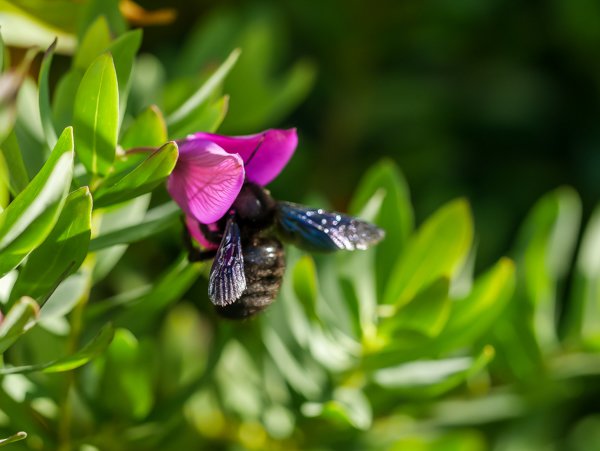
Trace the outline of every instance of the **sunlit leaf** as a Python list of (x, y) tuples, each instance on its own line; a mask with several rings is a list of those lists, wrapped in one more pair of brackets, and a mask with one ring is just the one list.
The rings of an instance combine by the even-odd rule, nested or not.
[(91, 241), (90, 246), (90, 251), (96, 251), (118, 245), (128, 244), (145, 239), (166, 230), (179, 222), (181, 217), (181, 210), (175, 203), (168, 203), (148, 211), (145, 217), (133, 225), (125, 224), (120, 228), (113, 229), (102, 233)]
[(446, 205), (439, 210), (425, 222), (411, 239), (401, 257), (391, 272), (391, 277), (385, 292), (384, 302), (399, 307), (410, 301), (420, 290), (439, 277), (445, 277), (450, 278), (465, 260), (471, 246), (473, 231), (471, 214), (467, 203), (463, 200), (457, 200)]
[(176, 142), (169, 142), (158, 149), (132, 170), (124, 175), (118, 173), (107, 177), (105, 181), (94, 194), (95, 203), (96, 207), (102, 207), (122, 202), (146, 193), (150, 191), (167, 178), (175, 166), (178, 156), (178, 148)]
[(293, 279), (293, 285), (295, 294), (302, 304), (308, 317), (312, 320), (317, 320), (316, 303), (318, 294), (317, 287), (317, 277), (315, 265), (313, 260), (309, 255), (305, 255), (299, 259), (293, 269), (292, 277)]
[(78, 269), (87, 254), (87, 248), (89, 243), (91, 230), (92, 199), (87, 186), (71, 193), (67, 198), (54, 228), (42, 244), (30, 254), (26, 263), (21, 270), (18, 278), (13, 289), (13, 297), (25, 294), (35, 298), (46, 296), (57, 287), (60, 282)]
[(55, 224), (63, 205), (71, 182), (73, 167), (73, 132), (72, 128), (67, 128), (60, 137), (48, 160), (41, 170), (31, 182), (14, 200), (0, 216), (0, 276), (5, 274), (16, 266), (33, 250), (41, 244), (51, 231)]
[(23, 297), (15, 302), (11, 309), (7, 312), (0, 324), (0, 355), (9, 347), (24, 333), (34, 324), (39, 312), (39, 307), (35, 301), (28, 297)]
[(157, 147), (161, 146), (168, 140), (166, 124), (161, 111), (157, 106), (151, 105), (142, 112), (129, 127), (125, 133), (121, 141), (121, 146), (125, 149), (144, 147)]
[(73, 60), (73, 66), (78, 69), (85, 71), (92, 63), (106, 48), (110, 43), (110, 31), (108, 28), (108, 23), (104, 16), (99, 16), (90, 26), (85, 33), (81, 41), (77, 47), (77, 51)]
[(114, 329), (112, 325), (108, 324), (101, 329), (96, 336), (77, 352), (69, 356), (64, 357), (54, 361), (39, 364), (0, 368), (0, 375), (23, 373), (28, 373), (40, 371), (47, 373), (55, 373), (73, 370), (87, 363), (104, 352), (111, 342), (114, 335)]
[(119, 98), (116, 74), (112, 58), (109, 54), (102, 54), (92, 63), (85, 73), (77, 91), (74, 111), (75, 147), (81, 161), (89, 171), (94, 174), (105, 175), (111, 167), (115, 157), (118, 132), (119, 112)]
[(372, 168), (364, 175), (351, 204), (350, 211), (354, 214), (358, 214), (366, 207), (368, 202), (380, 192), (384, 197), (376, 215), (372, 220), (385, 231), (384, 241), (376, 247), (376, 277), (379, 296), (383, 296), (384, 290), (395, 264), (405, 247), (414, 226), (414, 221), (409, 192), (406, 182), (394, 163), (388, 160), (384, 160)]
[(0, 439), (0, 446), (4, 446), (9, 444), (12, 443), (17, 442), (26, 438), (27, 438), (27, 433), (25, 432), (19, 432), (17, 433), (4, 439)]
[(199, 105), (201, 105), (208, 100), (215, 90), (223, 81), (236, 62), (240, 54), (240, 49), (235, 49), (217, 70), (212, 75), (189, 99), (167, 118), (167, 123), (170, 129), (176, 129), (180, 123), (187, 119), (189, 115), (194, 113)]
[(430, 337), (435, 337), (441, 332), (448, 319), (451, 307), (451, 302), (448, 296), (449, 282), (447, 278), (441, 278), (433, 282), (428, 286), (421, 290), (409, 303), (396, 312), (394, 317), (382, 321), (381, 327), (382, 331), (394, 334), (403, 331), (417, 332)]
[(49, 148), (53, 148), (57, 140), (56, 132), (54, 128), (50, 102), (50, 98), (49, 73), (53, 57), (57, 42), (56, 38), (45, 52), (40, 69), (38, 80), (39, 92), (39, 103), (40, 115), (43, 128), (47, 143)]

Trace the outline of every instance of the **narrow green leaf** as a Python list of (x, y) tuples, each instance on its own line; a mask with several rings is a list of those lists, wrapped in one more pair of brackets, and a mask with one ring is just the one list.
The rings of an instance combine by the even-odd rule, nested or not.
[(178, 148), (176, 143), (172, 141), (164, 145), (153, 153), (130, 172), (122, 176), (118, 174), (108, 177), (105, 181), (94, 194), (95, 204), (98, 208), (122, 202), (149, 192), (166, 179), (174, 168), (178, 157)]
[(105, 17), (110, 29), (115, 35), (119, 35), (125, 32), (127, 28), (127, 24), (119, 8), (120, 0), (87, 0), (81, 7), (79, 11), (77, 27), (77, 37), (81, 38), (98, 17)]
[(180, 122), (184, 121), (191, 114), (195, 111), (197, 107), (208, 100), (218, 86), (222, 83), (224, 79), (233, 67), (239, 57), (240, 53), (240, 49), (235, 49), (215, 72), (184, 104), (167, 118), (167, 123), (170, 128), (176, 128)]
[(29, 373), (34, 372), (41, 371), (45, 373), (55, 373), (69, 371), (75, 369), (84, 365), (96, 357), (103, 353), (110, 344), (114, 335), (114, 327), (110, 324), (106, 324), (95, 337), (76, 353), (51, 362), (13, 367), (8, 367), (0, 368), (0, 375)]
[(379, 298), (383, 296), (386, 284), (390, 279), (391, 273), (398, 259), (406, 245), (414, 226), (414, 216), (411, 204), (409, 191), (406, 181), (395, 164), (390, 160), (383, 160), (368, 171), (360, 183), (350, 207), (350, 211), (356, 215), (360, 214), (372, 198), (380, 193), (384, 196), (378, 212), (372, 221), (386, 232), (384, 242), (375, 248), (376, 258), (375, 265), (376, 271), (377, 291)]
[(567, 317), (566, 332), (570, 341), (578, 344), (582, 343), (595, 350), (600, 349), (600, 303), (597, 298), (600, 288), (600, 206), (597, 206), (593, 212), (585, 229), (581, 242), (575, 270), (569, 308), (566, 313)]
[(157, 106), (151, 105), (140, 114), (126, 131), (121, 141), (121, 146), (125, 149), (144, 147), (157, 147), (161, 146), (168, 140), (167, 133), (167, 128), (161, 111)]
[(8, 172), (8, 185), (13, 196), (17, 196), (29, 183), (29, 177), (20, 151), (18, 142), (14, 130), (5, 140), (0, 147), (0, 151), (4, 157)]
[(0, 439), (0, 446), (4, 446), (9, 444), (12, 443), (17, 442), (26, 438), (27, 438), (27, 433), (22, 431), (21, 431), (5, 439)]
[(168, 203), (158, 207), (154, 208), (147, 213), (143, 220), (134, 225), (127, 225), (100, 235), (92, 240), (89, 247), (89, 251), (92, 252), (118, 245), (128, 244), (142, 240), (166, 230), (180, 221), (181, 215), (181, 211), (177, 205), (173, 203)]
[(9, 179), (8, 170), (6, 162), (2, 153), (0, 151), (0, 215), (8, 204), (10, 199), (10, 194)]
[(0, 323), (0, 356), (9, 347), (24, 333), (34, 324), (39, 312), (39, 306), (34, 300), (28, 297), (22, 297), (13, 305)]
[(486, 346), (476, 358), (470, 357), (459, 357), (437, 360), (419, 360), (393, 367), (380, 369), (374, 372), (372, 376), (374, 382), (381, 387), (401, 393), (405, 396), (413, 398), (438, 396), (462, 383), (470, 377), (480, 372), (493, 358), (495, 354), (494, 349), (490, 346)]
[(78, 269), (87, 254), (87, 250), (90, 238), (91, 228), (92, 198), (88, 188), (84, 187), (71, 193), (67, 198), (56, 225), (45, 241), (30, 254), (26, 263), (21, 270), (18, 278), (13, 289), (12, 298), (25, 294), (35, 298), (46, 297), (57, 287), (59, 283)]
[(191, 133), (201, 131), (214, 133), (219, 127), (223, 121), (227, 113), (229, 104), (229, 96), (225, 95), (220, 97), (213, 101), (206, 102), (200, 105), (186, 117), (170, 128), (170, 135), (175, 139), (183, 138)]
[(107, 50), (113, 57), (119, 90), (119, 98), (120, 102), (119, 107), (121, 115), (121, 120), (126, 108), (128, 95), (130, 87), (130, 79), (136, 54), (141, 44), (142, 38), (142, 29), (137, 29), (127, 32), (118, 38), (108, 46)]
[(7, 52), (6, 51), (4, 41), (2, 37), (0, 33), (0, 73), (4, 72), (5, 67), (9, 67), (5, 65), (5, 57)]
[(0, 277), (18, 265), (28, 254), (42, 243), (51, 231), (57, 220), (70, 186), (73, 170), (73, 132), (72, 128), (67, 128), (61, 135), (50, 157), (41, 170), (31, 182), (14, 200), (0, 216)]
[(111, 54), (101, 54), (91, 65), (85, 73), (76, 94), (74, 112), (75, 143), (79, 158), (90, 173), (102, 175), (107, 174), (113, 163), (115, 156), (118, 132), (119, 112), (119, 98), (116, 74)]
[(53, 57), (57, 42), (56, 38), (45, 52), (42, 62), (38, 78), (39, 94), (39, 105), (41, 120), (48, 148), (53, 148), (57, 140), (56, 132), (54, 128), (50, 102), (49, 81), (49, 73)]
[(76, 94), (83, 76), (83, 71), (78, 69), (73, 68), (65, 73), (59, 80), (53, 95), (52, 112), (56, 129), (60, 130), (72, 124), (73, 120), (73, 113)]
[(516, 249), (515, 263), (521, 276), (516, 293), (526, 301), (523, 305), (518, 305), (515, 314), (519, 317), (518, 321), (526, 323), (533, 331), (539, 346), (552, 348), (558, 344), (556, 325), (557, 299), (558, 284), (567, 276), (578, 235), (581, 213), (581, 204), (577, 194), (572, 188), (562, 187), (544, 196), (533, 208), (520, 231)]
[(105, 16), (98, 16), (96, 20), (90, 25), (79, 44), (73, 60), (73, 67), (83, 71), (87, 70), (91, 63), (110, 45), (111, 39), (110, 30)]
[(513, 261), (503, 257), (496, 265), (484, 274), (477, 278), (471, 292), (462, 299), (455, 300), (452, 304), (452, 309), (445, 327), (438, 339), (440, 348), (449, 350), (467, 346), (475, 342), (492, 327), (495, 322), (499, 320), (501, 314), (513, 295), (515, 284), (515, 267)]
[[(106, 209), (102, 214), (101, 221), (98, 233), (102, 235), (106, 234), (137, 225), (144, 219), (150, 202), (151, 194), (147, 194)], [(115, 266), (127, 249), (127, 244), (113, 246), (109, 248), (100, 250), (96, 254), (96, 263), (93, 270), (93, 279), (94, 283), (100, 280), (107, 275), (110, 270)]]
[(394, 317), (388, 318), (382, 322), (381, 327), (382, 331), (388, 331), (392, 334), (405, 331), (417, 332), (431, 338), (437, 336), (442, 330), (448, 319), (451, 306), (451, 302), (448, 296), (449, 286), (449, 282), (447, 278), (442, 277), (421, 290), (411, 301), (396, 312)]
[(423, 288), (436, 279), (442, 277), (451, 278), (454, 273), (460, 266), (467, 256), (472, 242), (473, 229), (471, 213), (467, 202), (463, 200), (457, 200), (445, 205), (423, 224), (407, 245), (406, 249), (392, 271), (389, 283), (385, 292), (384, 302), (399, 307), (407, 303)]
[(330, 415), (338, 415), (355, 428), (366, 431), (371, 427), (373, 414), (371, 406), (368, 399), (362, 390), (354, 388), (338, 387), (333, 394), (333, 400), (325, 404), (323, 416), (326, 417)]
[(309, 319), (313, 320), (317, 320), (318, 316), (316, 312), (316, 305), (318, 293), (317, 284), (317, 276), (314, 261), (309, 255), (304, 255), (299, 259), (294, 267), (292, 276), (294, 292), (302, 304)]

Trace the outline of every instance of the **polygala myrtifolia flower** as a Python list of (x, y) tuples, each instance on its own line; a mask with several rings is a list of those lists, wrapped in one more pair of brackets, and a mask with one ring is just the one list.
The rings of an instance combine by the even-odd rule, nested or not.
[(226, 136), (208, 133), (196, 133), (178, 141), (179, 157), (176, 165), (168, 180), (167, 187), (170, 194), (185, 213), (187, 226), (191, 234), (199, 243), (208, 248), (215, 248), (214, 244), (206, 240), (198, 227), (198, 223), (206, 224), (210, 228), (230, 210), (245, 181), (252, 182), (264, 187), (277, 176), (292, 157), (297, 145), (297, 136), (296, 129), (281, 130), (277, 129), (270, 129), (261, 133), (244, 136)]

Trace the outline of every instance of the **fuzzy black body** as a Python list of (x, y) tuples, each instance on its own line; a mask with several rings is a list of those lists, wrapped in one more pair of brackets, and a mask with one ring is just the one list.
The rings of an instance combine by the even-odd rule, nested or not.
[(283, 244), (270, 233), (273, 228), (276, 211), (276, 204), (267, 191), (257, 185), (245, 183), (233, 206), (235, 220), (239, 227), (244, 273), (246, 286), (239, 298), (232, 303), (225, 305), (215, 305), (217, 313), (224, 317), (232, 319), (242, 319), (250, 317), (261, 311), (274, 302), (278, 294), (285, 269), (285, 258)]
[(280, 289), (285, 268), (285, 258), (283, 246), (279, 240), (269, 237), (253, 236), (246, 243), (242, 243), (242, 254), (244, 262), (244, 272), (246, 280), (246, 288), (239, 299), (233, 303), (225, 306), (215, 306), (217, 313), (222, 316), (232, 319), (245, 319), (258, 313), (274, 302)]
[(218, 224), (218, 232), (212, 231), (199, 224), (205, 238), (219, 245), (216, 251), (199, 252), (193, 260), (201, 260), (214, 256), (209, 278), (209, 297), (219, 315), (233, 319), (243, 319), (255, 315), (274, 302), (278, 294), (285, 269), (284, 248), (277, 236), (308, 249), (324, 252), (339, 250), (352, 251), (366, 249), (383, 239), (385, 232), (374, 225), (356, 218), (342, 214), (285, 202), (276, 202), (267, 190), (253, 183), (245, 182), (230, 212)]

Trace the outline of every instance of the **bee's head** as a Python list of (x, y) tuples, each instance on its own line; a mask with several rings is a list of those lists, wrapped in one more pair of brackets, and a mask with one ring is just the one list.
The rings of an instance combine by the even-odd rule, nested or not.
[(245, 182), (233, 205), (236, 214), (240, 221), (254, 223), (258, 224), (263, 223), (268, 223), (271, 219), (276, 205), (274, 199), (270, 196), (269, 192), (262, 187), (251, 182)]

